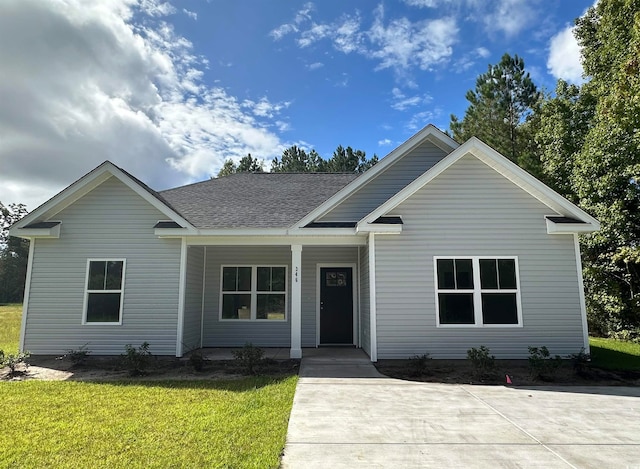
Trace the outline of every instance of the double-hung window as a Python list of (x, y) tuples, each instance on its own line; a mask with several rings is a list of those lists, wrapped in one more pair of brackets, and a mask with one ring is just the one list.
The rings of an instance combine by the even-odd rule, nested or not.
[(86, 286), (84, 316), (84, 323), (91, 324), (121, 324), (124, 287), (124, 278), (126, 261), (122, 259), (89, 259), (87, 265)]
[(517, 257), (435, 257), (436, 299), (438, 325), (477, 326), (522, 326)]
[(286, 266), (222, 266), (221, 293), (221, 310), (220, 319), (225, 320), (247, 320), (284, 321), (286, 317), (286, 306), (287, 288)]

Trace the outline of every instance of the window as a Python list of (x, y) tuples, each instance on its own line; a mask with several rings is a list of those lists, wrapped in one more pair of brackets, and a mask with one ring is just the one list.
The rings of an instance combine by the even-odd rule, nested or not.
[(517, 274), (517, 257), (503, 258), (466, 257), (460, 258), (441, 258), (435, 257), (438, 325), (504, 326), (521, 326), (519, 292)]
[(125, 260), (93, 260), (88, 260), (85, 302), (85, 313), (84, 322), (88, 324), (120, 324), (123, 299)]
[(276, 320), (284, 321), (286, 317), (286, 291), (287, 279), (285, 266), (222, 266), (221, 295), (221, 310), (220, 319), (225, 320)]

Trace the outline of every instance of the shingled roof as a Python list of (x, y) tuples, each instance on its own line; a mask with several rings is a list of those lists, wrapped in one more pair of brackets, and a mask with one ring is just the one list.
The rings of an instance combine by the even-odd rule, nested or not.
[(177, 212), (198, 228), (280, 228), (287, 227), (298, 221), (357, 177), (359, 174), (347, 173), (239, 173), (159, 192), (160, 197), (167, 201)]

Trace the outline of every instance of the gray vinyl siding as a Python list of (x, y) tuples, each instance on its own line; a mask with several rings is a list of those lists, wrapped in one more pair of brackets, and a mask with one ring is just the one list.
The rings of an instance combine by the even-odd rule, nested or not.
[[(94, 355), (123, 353), (125, 344), (139, 345), (145, 341), (150, 342), (152, 354), (175, 356), (181, 240), (156, 238), (153, 227), (157, 221), (166, 217), (116, 178), (112, 177), (52, 218), (62, 221), (60, 239), (38, 239), (35, 243), (26, 327), (25, 348), (35, 354), (59, 354), (71, 349), (76, 349), (85, 344)], [(82, 325), (88, 258), (126, 259), (126, 268), (122, 325)]]
[(204, 257), (204, 247), (196, 246), (190, 246), (187, 251), (187, 266), (185, 292), (185, 305), (183, 335), (183, 353), (201, 347), (201, 329), (202, 307), (203, 279)]
[(370, 304), (369, 271), (369, 267), (368, 246), (363, 246), (358, 249), (360, 249), (360, 263), (359, 267), (360, 281), (360, 314), (361, 322), (360, 326), (361, 334), (361, 346), (367, 354), (371, 355), (370, 324)]
[[(289, 246), (207, 246), (206, 251), (206, 278), (204, 326), (204, 347), (239, 347), (250, 341), (254, 346), (267, 347), (290, 347), (291, 275), (291, 250)], [(286, 321), (219, 321), (220, 313), (221, 265), (233, 266), (238, 265), (257, 265), (262, 266), (287, 265), (287, 314)]]
[(324, 221), (357, 221), (361, 219), (391, 197), (443, 158), (447, 153), (428, 141), (421, 144), (362, 187), (340, 204), (320, 219)]
[[(304, 246), (302, 252), (302, 347), (316, 347), (317, 343), (317, 331), (316, 327), (317, 321), (318, 288), (317, 269), (318, 264), (331, 264), (352, 263), (357, 265), (358, 255), (358, 247), (310, 247)], [(357, 281), (357, 272), (353, 272), (353, 282)]]
[[(468, 348), (485, 345), (499, 358), (524, 358), (528, 356), (527, 346), (547, 346), (552, 354), (564, 355), (578, 352), (583, 345), (582, 319), (573, 239), (572, 235), (547, 235), (544, 215), (554, 214), (550, 209), (472, 156), (467, 155), (400, 205), (392, 214), (402, 215), (404, 220), (403, 233), (395, 236), (376, 236), (376, 271), (378, 358), (404, 358), (427, 352), (437, 358), (465, 358)], [(436, 328), (436, 321), (433, 256), (518, 256), (519, 264), (523, 327)]]

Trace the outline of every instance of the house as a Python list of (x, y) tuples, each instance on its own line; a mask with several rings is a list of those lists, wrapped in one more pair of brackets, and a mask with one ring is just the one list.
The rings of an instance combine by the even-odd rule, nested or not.
[(409, 357), (427, 352), (436, 358), (465, 358), (467, 349), (486, 344), (498, 358), (525, 358), (528, 346), (547, 346), (553, 353), (566, 354), (589, 348), (578, 234), (599, 230), (599, 222), (476, 138), (460, 145), (430, 124), (362, 174), (242, 173), (158, 192), (110, 162), (103, 163), (12, 226), (11, 235), (31, 239), (20, 346), (34, 354), (56, 354), (85, 345), (95, 354), (120, 354), (126, 344), (150, 343), (153, 354), (178, 356), (200, 347), (235, 347), (250, 342), (260, 347), (290, 347), (290, 357), (301, 357), (308, 346), (343, 345), (361, 347), (372, 360)]

